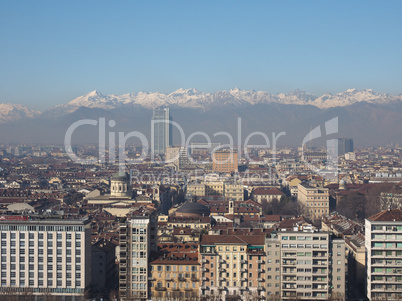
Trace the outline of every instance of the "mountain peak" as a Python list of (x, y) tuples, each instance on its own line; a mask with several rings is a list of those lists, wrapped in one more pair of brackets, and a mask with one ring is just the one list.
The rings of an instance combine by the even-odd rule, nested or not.
[(98, 90), (94, 90), (86, 94), (86, 96), (90, 97), (103, 96), (103, 94)]

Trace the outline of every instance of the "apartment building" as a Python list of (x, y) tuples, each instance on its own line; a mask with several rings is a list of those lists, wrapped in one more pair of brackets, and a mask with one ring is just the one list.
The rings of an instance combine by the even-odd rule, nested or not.
[(201, 282), (200, 297), (216, 297), (225, 300), (242, 296), (251, 300), (256, 300), (264, 298), (265, 294), (265, 272), (266, 254), (264, 251), (265, 235), (257, 234), (255, 235), (203, 235), (200, 242), (201, 274)]
[(365, 237), (367, 277), (367, 297), (371, 300), (400, 300), (402, 297), (402, 210), (398, 209), (388, 210), (376, 214), (370, 217), (365, 220)]
[(297, 227), (292, 231), (288, 231), (272, 232), (269, 238), (266, 239), (266, 252), (267, 256), (266, 269), (266, 283), (267, 297), (276, 300), (294, 300), (294, 298), (308, 300), (327, 300), (330, 298), (339, 298), (336, 300), (344, 300), (345, 294), (345, 243), (343, 239), (334, 239), (329, 232), (319, 232), (314, 230), (310, 227)]
[(220, 150), (222, 151), (217, 151), (213, 153), (213, 166), (212, 168), (214, 172), (226, 173), (237, 172), (238, 170), (238, 155), (236, 151), (232, 150)]
[(244, 188), (243, 184), (233, 182), (215, 181), (207, 181), (202, 183), (189, 183), (187, 186), (187, 194), (194, 196), (205, 197), (222, 196), (226, 198), (235, 200), (236, 201), (244, 201)]
[(137, 300), (146, 300), (149, 296), (148, 277), (149, 273), (148, 262), (151, 249), (151, 216), (135, 216), (128, 219), (124, 222), (120, 224), (120, 232), (119, 236), (120, 242), (119, 284), (119, 289), (121, 300), (128, 300), (133, 298)]
[(1, 257), (0, 293), (4, 294), (9, 292), (15, 294), (28, 291), (34, 295), (45, 295), (68, 296), (73, 300), (81, 300), (91, 283), (91, 235), (90, 222), (89, 218), (79, 219), (70, 219), (24, 216), (9, 215), (0, 217)]
[(189, 243), (185, 244), (179, 243), (170, 243), (164, 244), (162, 243), (158, 245), (159, 252), (156, 259), (151, 260), (150, 265), (151, 272), (149, 278), (150, 282), (151, 296), (151, 300), (193, 300), (197, 299), (199, 294), (200, 272), (200, 265), (198, 257), (198, 245), (194, 243)]
[(329, 189), (320, 187), (313, 187), (303, 183), (299, 183), (298, 186), (298, 192), (297, 196), (298, 200), (304, 207), (304, 212), (307, 217), (313, 220), (317, 220), (321, 219), (323, 215), (329, 214)]

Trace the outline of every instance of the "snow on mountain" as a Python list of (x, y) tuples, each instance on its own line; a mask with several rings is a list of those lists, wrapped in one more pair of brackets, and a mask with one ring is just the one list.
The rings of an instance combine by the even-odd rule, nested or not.
[(402, 100), (402, 96), (395, 96), (383, 93), (378, 93), (370, 89), (364, 89), (360, 91), (356, 89), (349, 89), (345, 91), (334, 95), (327, 93), (310, 102), (310, 104), (314, 105), (320, 108), (328, 108), (333, 107), (346, 106), (351, 105), (358, 102), (365, 102), (382, 104), (383, 103), (389, 103)]
[(321, 108), (327, 108), (339, 106), (347, 106), (355, 103), (364, 101), (372, 103), (388, 103), (402, 100), (402, 95), (395, 96), (382, 93), (378, 93), (370, 89), (365, 89), (360, 91), (355, 89), (350, 89), (334, 95), (328, 93), (318, 97), (301, 90), (295, 90), (287, 93), (271, 94), (269, 92), (250, 90), (242, 90), (238, 88), (210, 93), (203, 92), (196, 89), (185, 89), (181, 88), (169, 94), (157, 92), (147, 92), (129, 93), (121, 95), (111, 95), (103, 94), (96, 90), (82, 96), (80, 96), (65, 104), (54, 107), (49, 110), (52, 115), (62, 115), (74, 112), (80, 107), (93, 108), (98, 108), (108, 110), (120, 107), (136, 105), (147, 108), (154, 108), (160, 106), (176, 105), (181, 107), (192, 108), (209, 109), (214, 107), (225, 106), (239, 107), (267, 103), (295, 104), (300, 105), (312, 105)]
[(39, 115), (41, 113), (40, 112), (32, 110), (23, 105), (18, 104), (4, 103), (0, 103), (0, 123), (5, 123), (13, 121), (16, 121), (25, 118), (33, 118)]

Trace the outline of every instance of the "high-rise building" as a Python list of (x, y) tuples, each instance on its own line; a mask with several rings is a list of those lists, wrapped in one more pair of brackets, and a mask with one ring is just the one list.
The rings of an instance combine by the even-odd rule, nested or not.
[(18, 216), (9, 215), (0, 217), (1, 257), (1, 282), (0, 290), (1, 294), (20, 294), (26, 292), (35, 295), (42, 295), (69, 296), (70, 300), (82, 300), (86, 290), (90, 288), (91, 278), (91, 231), (89, 219), (52, 219), (44, 217)]
[(353, 139), (351, 138), (338, 138), (338, 155), (341, 156), (347, 153), (355, 151), (354, 150), (354, 146)]
[(129, 218), (120, 224), (120, 253), (119, 276), (119, 289), (121, 300), (147, 300), (149, 297), (149, 287), (148, 283), (149, 271), (148, 264), (150, 256), (151, 250), (156, 250), (156, 239), (154, 222), (156, 223), (152, 215), (139, 215)]
[(238, 154), (236, 151), (227, 149), (229, 150), (223, 150), (217, 151), (213, 153), (213, 171), (215, 172), (226, 173), (237, 172), (238, 170)]
[(160, 156), (165, 155), (166, 148), (172, 145), (172, 127), (170, 121), (171, 121), (170, 112), (169, 108), (155, 108), (153, 111), (151, 130), (153, 131), (152, 150), (153, 155), (158, 155)]
[(296, 227), (293, 231), (272, 232), (271, 236), (266, 241), (266, 247), (267, 261), (266, 268), (267, 272), (266, 285), (268, 301), (271, 296), (275, 300), (327, 300), (332, 297), (336, 300), (345, 300), (345, 239), (333, 238), (330, 233), (314, 231), (310, 226), (303, 228)]
[(166, 148), (165, 157), (165, 162), (168, 163), (172, 164), (179, 170), (188, 166), (190, 162), (189, 157), (188, 151), (186, 147), (168, 147)]
[(402, 296), (402, 210), (398, 209), (388, 210), (376, 214), (370, 217), (365, 220), (365, 242), (366, 250), (367, 288), (367, 297), (371, 300), (401, 300)]

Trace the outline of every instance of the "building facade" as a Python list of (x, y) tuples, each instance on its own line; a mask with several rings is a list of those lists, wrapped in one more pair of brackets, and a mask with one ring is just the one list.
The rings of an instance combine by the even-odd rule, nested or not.
[(353, 152), (354, 150), (354, 146), (353, 139), (351, 138), (338, 138), (338, 155), (341, 156), (347, 154), (345, 153)]
[(330, 298), (338, 298), (336, 300), (344, 300), (345, 296), (345, 241), (342, 239), (333, 239), (330, 233), (314, 231), (308, 228), (303, 230), (302, 228), (291, 231), (282, 231), (275, 233), (273, 232), (266, 242), (267, 263), (266, 264), (267, 274), (266, 284), (267, 294), (267, 298), (282, 300), (327, 300)]
[(150, 262), (150, 267), (151, 271), (150, 276), (151, 300), (198, 300), (199, 292), (200, 274), (200, 265), (198, 257), (198, 245), (194, 243), (171, 243), (169, 244), (159, 244), (159, 252), (158, 257)]
[(227, 199), (232, 199), (236, 201), (244, 201), (244, 188), (243, 184), (234, 182), (214, 181), (206, 181), (201, 183), (195, 182), (197, 183), (189, 183), (187, 186), (187, 194), (192, 196), (205, 197), (224, 197)]
[(306, 184), (302, 183), (298, 185), (298, 195), (297, 197), (299, 202), (303, 205), (304, 209), (303, 210), (306, 216), (311, 219), (316, 220), (321, 219), (323, 215), (329, 214), (329, 189), (320, 187), (312, 187)]
[(265, 235), (203, 235), (200, 242), (201, 270), (201, 280), (200, 297), (217, 298), (223, 300), (230, 300), (230, 298), (238, 298), (241, 296), (250, 300), (257, 300), (265, 296), (265, 271), (266, 255), (264, 251)]
[(120, 252), (119, 275), (119, 292), (122, 300), (128, 300), (133, 298), (137, 300), (144, 300), (148, 299), (149, 295), (148, 277), (149, 273), (148, 263), (151, 250), (151, 244), (150, 246), (151, 236), (150, 234), (151, 230), (151, 218), (148, 216), (135, 216), (120, 224)]
[(161, 156), (164, 155), (167, 147), (172, 145), (172, 126), (170, 121), (172, 120), (170, 116), (170, 108), (155, 108), (153, 111), (152, 122), (151, 126), (153, 138), (152, 136), (152, 154)]
[(220, 150), (222, 151), (217, 151), (213, 153), (213, 171), (215, 172), (224, 173), (228, 173), (237, 172), (238, 170), (238, 154), (236, 151), (232, 150)]
[(0, 292), (4, 294), (8, 292), (20, 293), (28, 290), (34, 295), (45, 295), (68, 296), (73, 300), (81, 300), (91, 283), (91, 232), (89, 219), (51, 219), (43, 217), (42, 219), (23, 216), (3, 216), (0, 220), (1, 254), (1, 281)]
[(365, 233), (367, 284), (367, 297), (371, 300), (400, 300), (402, 297), (402, 210), (398, 209), (384, 211), (370, 217), (365, 220)]

